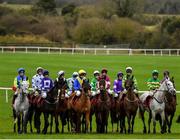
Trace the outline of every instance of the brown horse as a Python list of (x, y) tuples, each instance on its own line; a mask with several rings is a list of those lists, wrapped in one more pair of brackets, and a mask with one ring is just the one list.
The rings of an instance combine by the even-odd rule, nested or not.
[[(176, 109), (176, 99), (175, 95), (172, 94), (168, 92), (166, 92), (165, 97), (165, 116), (166, 122), (165, 122), (168, 126), (168, 133), (171, 133), (171, 128), (172, 122)], [(171, 81), (174, 85), (175, 88), (174, 78), (172, 76)], [(170, 120), (169, 118), (170, 116)], [(166, 131), (166, 128), (165, 129)]]
[(97, 101), (97, 106), (95, 114), (96, 116), (96, 123), (97, 127), (96, 129), (97, 133), (107, 133), (108, 131), (108, 121), (109, 115), (111, 104), (110, 98), (106, 90), (106, 81), (103, 79), (102, 78), (99, 82), (100, 93)]
[[(64, 127), (66, 120), (66, 116), (68, 120), (68, 100), (69, 99), (65, 98), (66, 88), (67, 90), (67, 85), (65, 84), (58, 92), (58, 104), (56, 105), (55, 116), (56, 129), (56, 133), (59, 133), (59, 124), (58, 117), (60, 113), (61, 124), (62, 122), (62, 128), (61, 132), (64, 133)], [(69, 122), (68, 124), (68, 131), (69, 129)]]
[(88, 80), (84, 80), (82, 84), (82, 89), (80, 97), (74, 101), (75, 96), (76, 96), (74, 92), (69, 98), (68, 103), (68, 108), (71, 112), (71, 123), (72, 127), (75, 127), (75, 131), (79, 133), (80, 131), (81, 133), (81, 119), (83, 114), (85, 118), (85, 133), (88, 132), (89, 123), (89, 119), (91, 106), (90, 99), (89, 97), (91, 88)]
[(139, 100), (133, 91), (134, 88), (133, 75), (132, 78), (126, 80), (125, 83), (125, 87), (127, 91), (126, 95), (123, 100), (124, 107), (124, 111), (125, 111), (128, 122), (128, 133), (133, 133), (134, 124), (135, 116), (136, 116), (139, 104), (139, 102), (138, 104)]

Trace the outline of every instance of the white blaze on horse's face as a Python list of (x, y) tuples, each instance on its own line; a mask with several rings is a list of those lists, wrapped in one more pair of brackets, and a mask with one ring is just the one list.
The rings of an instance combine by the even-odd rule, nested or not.
[(165, 90), (172, 94), (175, 94), (176, 92), (176, 91), (173, 84), (170, 80), (166, 79), (163, 83), (165, 84)]
[(23, 92), (24, 93), (28, 93), (29, 84), (28, 81), (23, 81), (21, 84), (21, 88)]

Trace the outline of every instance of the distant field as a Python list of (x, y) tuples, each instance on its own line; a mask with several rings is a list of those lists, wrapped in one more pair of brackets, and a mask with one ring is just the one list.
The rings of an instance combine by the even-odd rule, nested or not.
[[(31, 78), (35, 72), (36, 67), (41, 66), (49, 70), (51, 78), (55, 79), (58, 71), (62, 69), (66, 71), (66, 77), (70, 77), (73, 71), (77, 71), (82, 68), (86, 70), (90, 79), (92, 78), (92, 74), (95, 69), (99, 70), (105, 66), (109, 71), (108, 75), (109, 74), (111, 78), (111, 83), (116, 77), (116, 73), (120, 70), (124, 72), (126, 66), (132, 66), (134, 70), (134, 73), (138, 81), (138, 85), (140, 90), (147, 90), (145, 82), (151, 75), (151, 71), (154, 69), (158, 69), (160, 72), (160, 79), (162, 79), (162, 74), (163, 70), (168, 69), (170, 70), (172, 75), (175, 77), (177, 90), (180, 90), (180, 64), (180, 57), (176, 57), (142, 56), (112, 56), (76, 55), (54, 55), (40, 54), (42, 55), (34, 54), (14, 54), (7, 53), (3, 54), (0, 54), (0, 87), (12, 87), (13, 80), (17, 73), (17, 68), (22, 67), (26, 68), (26, 74)], [(137, 114), (134, 130), (135, 134), (128, 135), (123, 135), (116, 133), (111, 133), (111, 124), (109, 123), (109, 134), (95, 134), (95, 122), (93, 125), (93, 134), (69, 134), (67, 133), (63, 134), (43, 135), (31, 134), (23, 135), (19, 135), (12, 133), (13, 127), (13, 121), (10, 102), (5, 104), (5, 94), (0, 90), (0, 138), (55, 138), (138, 138), (173, 138), (180, 138), (180, 125), (175, 122), (177, 116), (180, 112), (179, 105), (173, 123), (172, 130), (172, 134), (167, 134), (163, 135), (159, 134), (159, 125), (157, 125), (158, 129), (157, 130), (158, 134), (155, 135), (151, 134), (142, 135), (142, 123), (140, 119)], [(9, 99), (12, 99), (12, 94), (9, 94)], [(180, 100), (180, 95), (178, 95), (178, 103)]]

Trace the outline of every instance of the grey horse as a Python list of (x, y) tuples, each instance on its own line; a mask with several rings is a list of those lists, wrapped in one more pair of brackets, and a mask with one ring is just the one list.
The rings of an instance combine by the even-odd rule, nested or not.
[(29, 84), (27, 81), (23, 81), (21, 84), (20, 89), (18, 89), (18, 93), (17, 98), (16, 98), (13, 106), (14, 120), (14, 132), (16, 132), (16, 126), (18, 122), (18, 133), (20, 134), (24, 132), (25, 133), (27, 133), (27, 129), (28, 115), (28, 111), (30, 106), (29, 101), (27, 97), (28, 90)]

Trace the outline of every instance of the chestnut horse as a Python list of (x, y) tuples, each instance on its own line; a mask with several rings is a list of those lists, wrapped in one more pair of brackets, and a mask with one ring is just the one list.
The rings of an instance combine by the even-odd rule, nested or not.
[(82, 89), (80, 97), (74, 101), (75, 95), (76, 97), (75, 93), (71, 93), (73, 94), (69, 97), (68, 102), (68, 108), (71, 112), (69, 113), (71, 113), (70, 118), (71, 116), (71, 124), (74, 129), (75, 127), (75, 131), (79, 133), (80, 131), (81, 133), (81, 121), (82, 115), (84, 116), (85, 120), (85, 133), (88, 132), (89, 122), (89, 120), (91, 105), (89, 96), (91, 91), (90, 92), (91, 88), (89, 82), (89, 80), (84, 80), (82, 84)]
[(139, 100), (133, 91), (134, 88), (133, 75), (132, 78), (126, 80), (125, 83), (125, 87), (127, 91), (126, 95), (123, 99), (124, 108), (125, 114), (127, 118), (128, 122), (128, 133), (133, 133), (134, 123), (134, 122), (137, 112), (139, 104), (139, 102), (138, 104)]

